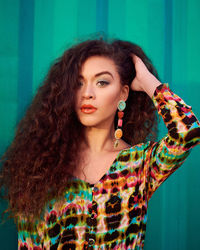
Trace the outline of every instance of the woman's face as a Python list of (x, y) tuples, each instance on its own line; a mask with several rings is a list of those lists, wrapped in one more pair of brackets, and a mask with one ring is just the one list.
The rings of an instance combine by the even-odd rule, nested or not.
[(76, 100), (76, 111), (79, 119), (81, 123), (85, 126), (89, 126), (102, 128), (106, 128), (110, 126), (114, 121), (115, 114), (117, 109), (118, 102), (121, 100), (125, 101), (128, 97), (129, 88), (128, 85), (122, 86), (120, 82), (120, 77), (117, 71), (114, 63), (111, 59), (101, 56), (92, 56), (85, 61), (82, 66), (80, 74), (79, 87), (77, 91)]

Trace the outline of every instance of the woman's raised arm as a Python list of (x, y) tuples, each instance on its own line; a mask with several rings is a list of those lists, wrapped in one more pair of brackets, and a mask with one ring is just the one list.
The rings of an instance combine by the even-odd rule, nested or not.
[(199, 122), (193, 113), (191, 107), (185, 104), (183, 100), (169, 89), (168, 84), (162, 84), (157, 87), (152, 98), (155, 105), (159, 113), (162, 117), (168, 130), (168, 134), (162, 139), (158, 142), (154, 143), (150, 142), (145, 151), (145, 167), (147, 179), (148, 187), (148, 200), (152, 195), (153, 193), (163, 181), (181, 165), (189, 154), (191, 148), (200, 143), (200, 124)]

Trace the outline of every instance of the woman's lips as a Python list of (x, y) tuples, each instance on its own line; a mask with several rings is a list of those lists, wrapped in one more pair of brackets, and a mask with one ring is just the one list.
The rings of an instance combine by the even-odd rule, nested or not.
[(84, 114), (89, 114), (93, 113), (98, 109), (91, 105), (82, 105), (81, 108), (81, 112), (86, 113)]

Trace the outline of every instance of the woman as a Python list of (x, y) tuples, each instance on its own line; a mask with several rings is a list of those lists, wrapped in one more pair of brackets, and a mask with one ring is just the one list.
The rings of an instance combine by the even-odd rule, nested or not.
[[(63, 55), (52, 67), (44, 84), (39, 90), (25, 116), (20, 123), (14, 141), (4, 156), (4, 160), (1, 181), (10, 202), (8, 210), (18, 223), (19, 238), (18, 249), (142, 249), (144, 244), (147, 216), (147, 207), (149, 199), (162, 182), (182, 164), (192, 148), (200, 142), (200, 126), (190, 107), (185, 104), (181, 98), (176, 95), (169, 89), (168, 84), (162, 84), (158, 79), (156, 71), (149, 60), (140, 47), (129, 42), (117, 40), (110, 43), (100, 40), (89, 40), (73, 47), (66, 51)], [(159, 142), (152, 141), (156, 127), (156, 109), (163, 118), (169, 133)]]

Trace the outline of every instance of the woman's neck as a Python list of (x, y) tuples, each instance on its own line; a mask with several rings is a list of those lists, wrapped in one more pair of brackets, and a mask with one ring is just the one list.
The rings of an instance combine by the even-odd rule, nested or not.
[(113, 148), (115, 138), (114, 137), (114, 125), (109, 128), (103, 128), (89, 127), (85, 128), (85, 135), (87, 147), (91, 152), (98, 153), (107, 151), (111, 151)]
[(115, 129), (114, 128), (114, 123), (109, 129), (107, 128), (86, 127), (85, 130), (85, 134), (86, 144), (84, 143), (83, 147), (83, 151), (89, 151), (93, 154), (111, 152), (115, 151), (119, 151), (125, 148), (127, 148), (131, 146), (122, 140), (119, 140), (119, 144), (117, 148), (114, 148), (114, 143), (116, 139), (114, 137), (114, 133)]

